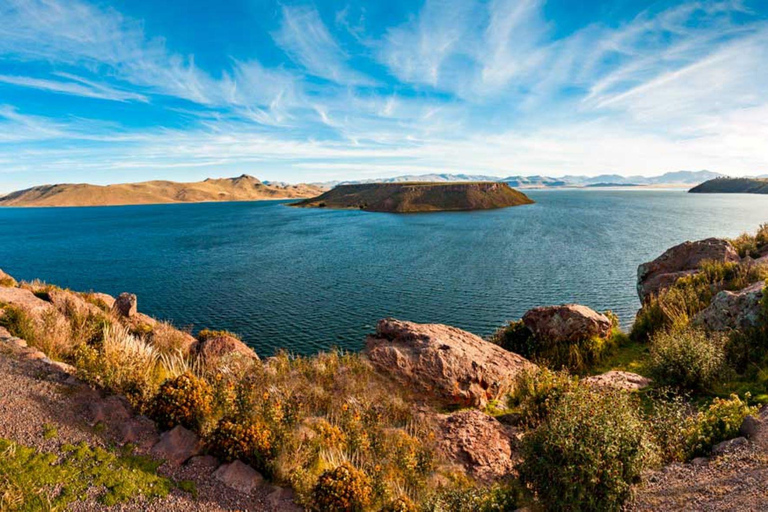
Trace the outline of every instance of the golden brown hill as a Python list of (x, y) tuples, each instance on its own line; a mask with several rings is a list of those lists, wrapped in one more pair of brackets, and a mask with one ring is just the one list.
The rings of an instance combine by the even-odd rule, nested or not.
[(199, 182), (183, 183), (167, 181), (153, 181), (102, 186), (86, 184), (63, 184), (39, 186), (11, 193), (0, 198), (0, 206), (98, 206), (220, 201), (247, 201), (269, 199), (307, 198), (322, 193), (323, 189), (316, 186), (303, 184), (295, 185), (284, 185), (266, 184), (251, 176), (244, 175), (234, 178), (209, 179)]
[(534, 203), (528, 196), (510, 187), (506, 183), (494, 182), (427, 183), (405, 182), (407, 183), (382, 183), (347, 185), (340, 185), (320, 196), (295, 203), (291, 206), (346, 209), (361, 209), (367, 211), (403, 213), (445, 211), (459, 211), (503, 208)]

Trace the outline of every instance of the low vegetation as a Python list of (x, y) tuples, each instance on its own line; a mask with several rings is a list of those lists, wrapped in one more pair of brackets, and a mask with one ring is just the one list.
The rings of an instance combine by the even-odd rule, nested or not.
[(716, 333), (707, 333), (700, 329), (687, 327), (679, 329), (658, 332), (651, 337), (649, 369), (650, 373), (658, 383), (689, 391), (706, 391), (722, 376), (724, 370), (726, 337)]
[(596, 336), (569, 342), (556, 342), (551, 340), (537, 338), (525, 325), (522, 320), (514, 321), (496, 331), (489, 340), (505, 349), (519, 354), (540, 365), (546, 366), (552, 369), (566, 369), (575, 373), (584, 373), (607, 357), (614, 349), (625, 342), (625, 336), (618, 327), (618, 320), (612, 312), (605, 312), (614, 321), (614, 329), (608, 338), (601, 338)]
[(523, 440), (523, 462), (520, 467), (520, 479), (530, 487), (542, 504), (549, 510), (620, 510), (631, 495), (633, 484), (638, 482), (643, 471), (657, 462), (653, 445), (647, 435), (636, 398), (625, 392), (604, 390), (598, 393), (586, 387), (579, 387), (561, 397), (544, 422)]
[(62, 510), (72, 503), (92, 495), (97, 490), (96, 498), (102, 506), (111, 506), (119, 504), (139, 496), (149, 498), (166, 496), (174, 486), (189, 489), (189, 485), (181, 482), (176, 483), (157, 474), (158, 462), (145, 457), (116, 452), (83, 444), (62, 446), (63, 454), (42, 452), (5, 439), (0, 439), (0, 510), (11, 512), (39, 510)]

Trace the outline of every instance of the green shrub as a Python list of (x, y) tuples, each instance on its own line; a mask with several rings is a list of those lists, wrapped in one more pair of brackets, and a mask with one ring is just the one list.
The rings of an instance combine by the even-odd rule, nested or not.
[(348, 463), (344, 463), (331, 470), (326, 471), (321, 474), (312, 492), (312, 505), (315, 510), (325, 512), (356, 512), (364, 510), (370, 504), (372, 491), (366, 475)]
[(228, 418), (224, 418), (218, 424), (207, 440), (207, 444), (210, 451), (223, 460), (228, 461), (239, 459), (262, 471), (269, 473), (269, 464), (274, 455), (273, 437), (271, 431), (261, 420), (242, 421), (234, 421)]
[(525, 370), (518, 375), (515, 388), (509, 397), (509, 406), (517, 411), (520, 415), (521, 423), (528, 427), (535, 427), (545, 420), (552, 408), (556, 406), (561, 397), (574, 389), (579, 382), (566, 371), (554, 371), (543, 367), (530, 370)]
[(650, 395), (650, 406), (647, 412), (646, 420), (649, 434), (657, 448), (658, 453), (663, 463), (683, 462), (689, 459), (691, 455), (691, 438), (697, 427), (697, 417), (695, 409), (680, 395), (670, 391), (662, 389)]
[(631, 497), (633, 484), (638, 482), (642, 472), (658, 460), (639, 412), (639, 401), (629, 393), (616, 390), (595, 391), (587, 387), (579, 387), (562, 397), (545, 422), (523, 439), (523, 460), (519, 467), (520, 478), (534, 493), (547, 510), (619, 510)]
[(755, 235), (745, 233), (734, 239), (729, 240), (741, 257), (749, 256), (753, 257), (757, 257), (761, 248), (768, 244), (768, 223), (762, 224)]
[[(617, 344), (615, 335), (619, 333), (618, 328), (606, 339), (595, 337), (569, 342), (555, 342), (537, 337), (526, 327), (522, 321), (515, 321), (498, 330), (491, 336), (490, 341), (509, 351), (514, 352), (532, 360), (539, 364), (555, 369), (565, 368), (571, 371), (580, 373), (585, 371), (598, 362)], [(613, 320), (616, 316), (611, 313)]]
[(498, 484), (486, 487), (469, 482), (439, 491), (420, 509), (425, 512), (463, 512), (467, 511), (480, 512), (504, 512), (518, 509), (523, 498), (524, 490), (516, 479), (508, 484)]
[(765, 266), (753, 265), (743, 265), (733, 262), (704, 261), (700, 263), (698, 273), (681, 277), (672, 286), (649, 298), (638, 313), (631, 335), (635, 341), (645, 341), (655, 332), (668, 329), (681, 329), (689, 325), (691, 320), (709, 305), (716, 294), (724, 290), (740, 290), (753, 283), (768, 278), (768, 270)]
[(205, 420), (212, 414), (212, 388), (205, 380), (188, 372), (186, 372), (173, 379), (165, 381), (160, 387), (153, 400), (151, 411), (152, 416), (161, 428), (168, 429), (178, 425), (194, 430), (199, 431)]
[(708, 389), (719, 377), (724, 367), (725, 355), (724, 349), (726, 340), (724, 336), (716, 333), (708, 333), (698, 329), (687, 328), (656, 333), (651, 340), (649, 368), (652, 375), (658, 383), (668, 385), (680, 389), (696, 391)]
[(713, 446), (721, 442), (738, 436), (740, 427), (746, 416), (756, 414), (759, 408), (748, 405), (749, 394), (742, 401), (737, 395), (731, 395), (730, 399), (715, 398), (708, 408), (697, 415), (695, 425), (689, 440), (691, 456), (707, 455)]

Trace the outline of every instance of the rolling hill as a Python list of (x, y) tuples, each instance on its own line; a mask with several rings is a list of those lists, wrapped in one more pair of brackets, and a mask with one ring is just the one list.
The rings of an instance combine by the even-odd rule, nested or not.
[(199, 182), (184, 183), (168, 181), (152, 181), (101, 186), (88, 184), (63, 184), (38, 186), (8, 194), (0, 198), (0, 206), (98, 206), (198, 202), (223, 201), (243, 201), (313, 197), (323, 192), (321, 187), (303, 184), (297, 185), (282, 185), (266, 184), (248, 174), (233, 178), (209, 179)]

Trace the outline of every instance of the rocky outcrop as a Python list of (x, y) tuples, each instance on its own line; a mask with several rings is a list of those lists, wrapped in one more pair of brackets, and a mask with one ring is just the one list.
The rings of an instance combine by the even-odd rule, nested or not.
[(700, 263), (706, 260), (712, 260), (720, 262), (740, 262), (739, 254), (727, 240), (712, 238), (704, 240), (684, 243), (671, 248), (655, 260), (642, 264), (638, 267), (637, 280), (637, 288), (640, 299), (644, 302), (651, 296), (657, 294), (663, 289), (670, 286), (679, 278), (697, 272)]
[(522, 319), (526, 327), (539, 339), (555, 343), (580, 341), (595, 337), (606, 338), (612, 330), (612, 324), (609, 318), (585, 306), (574, 304), (540, 307), (529, 310)]
[(0, 269), (0, 287), (16, 287), (18, 284), (16, 280), (11, 276)]
[(232, 336), (223, 334), (205, 338), (197, 342), (192, 349), (196, 351), (198, 355), (210, 363), (217, 361), (224, 357), (241, 356), (248, 359), (257, 360), (259, 359), (255, 351), (238, 339)]
[(97, 315), (102, 313), (98, 306), (90, 303), (77, 294), (68, 290), (58, 289), (53, 289), (47, 292), (48, 301), (55, 306), (57, 310), (63, 314), (68, 314), (73, 313), (81, 317), (92, 315)]
[(105, 293), (94, 292), (94, 293), (89, 294), (93, 300), (97, 303), (103, 304), (105, 310), (112, 310), (116, 301), (116, 299), (110, 295)]
[(529, 361), (522, 357), (483, 340), (475, 335), (450, 326), (438, 324), (418, 324), (389, 318), (378, 322), (376, 334), (368, 337), (366, 341), (366, 353), (376, 367), (403, 383), (418, 389), (431, 399), (445, 405), (483, 407), (491, 400), (502, 397), (513, 388), (518, 374), (524, 369), (534, 367)]
[(0, 287), (0, 303), (4, 303), (21, 308), (27, 313), (34, 317), (38, 318), (45, 314), (57, 314), (56, 309), (48, 302), (36, 296), (32, 291), (22, 288)]
[(643, 389), (647, 387), (651, 384), (652, 380), (632, 372), (620, 371), (610, 371), (599, 375), (588, 377), (582, 380), (582, 383), (599, 388), (611, 388), (631, 391), (635, 391)]
[(694, 323), (713, 331), (742, 330), (757, 326), (761, 319), (762, 308), (761, 303), (765, 287), (765, 282), (758, 282), (740, 291), (735, 292), (729, 291), (722, 291), (717, 294), (709, 306), (696, 316)]
[(438, 433), (437, 449), (446, 459), (463, 467), (466, 472), (481, 481), (492, 481), (509, 475), (515, 464), (515, 453), (513, 449), (516, 439), (510, 428), (502, 424), (494, 418), (478, 410), (467, 410), (436, 418)]
[(115, 301), (113, 307), (116, 312), (123, 317), (128, 318), (134, 316), (137, 312), (137, 297), (135, 294), (125, 293), (121, 293)]

